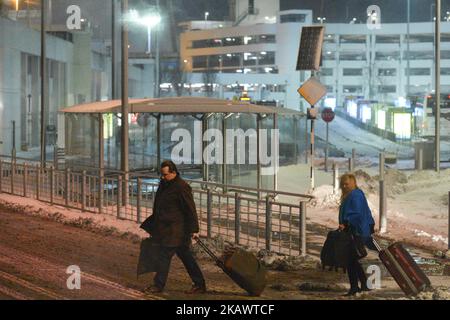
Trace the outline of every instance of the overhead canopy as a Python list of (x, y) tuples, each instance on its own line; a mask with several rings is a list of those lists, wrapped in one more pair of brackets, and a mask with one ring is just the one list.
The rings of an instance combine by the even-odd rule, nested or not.
[[(168, 98), (142, 99), (129, 99), (129, 113), (148, 113), (171, 114), (191, 114), (214, 113), (240, 113), (263, 114), (280, 114), (303, 115), (303, 113), (290, 109), (256, 105), (246, 102), (225, 100), (200, 97), (172, 97)], [(93, 113), (121, 113), (122, 100), (110, 100), (76, 105), (62, 109), (61, 112), (66, 113), (84, 113), (88, 114)]]

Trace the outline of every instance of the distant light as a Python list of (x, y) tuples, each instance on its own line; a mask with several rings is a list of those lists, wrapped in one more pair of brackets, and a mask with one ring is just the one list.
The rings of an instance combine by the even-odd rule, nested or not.
[(331, 51), (327, 51), (327, 54), (331, 54), (332, 52)]
[(220, 23), (219, 28), (222, 28), (224, 26), (221, 24)]
[(236, 70), (237, 73), (241, 73), (244, 72), (240, 69)]
[(233, 39), (230, 38), (226, 38), (226, 41), (231, 41)]
[(184, 63), (188, 63), (188, 59), (187, 61), (185, 58)]
[(227, 54), (227, 57), (232, 57), (232, 54)]
[(261, 55), (266, 55), (268, 53), (264, 51), (263, 52), (262, 50)]

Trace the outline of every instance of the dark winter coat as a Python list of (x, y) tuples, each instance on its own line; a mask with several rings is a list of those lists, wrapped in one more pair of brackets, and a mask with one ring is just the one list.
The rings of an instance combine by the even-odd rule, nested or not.
[(191, 187), (178, 176), (169, 182), (162, 181), (159, 186), (155, 198), (153, 208), (153, 214), (142, 223), (141, 228), (148, 232), (154, 240), (167, 247), (177, 247), (184, 244), (186, 245), (190, 244), (191, 234), (199, 232), (198, 216), (197, 215)]
[(354, 189), (347, 196), (341, 204), (339, 212), (339, 223), (348, 226), (353, 233), (362, 237), (364, 243), (370, 247), (371, 241), (371, 235), (373, 231), (375, 223), (366, 198), (362, 190), (358, 189)]

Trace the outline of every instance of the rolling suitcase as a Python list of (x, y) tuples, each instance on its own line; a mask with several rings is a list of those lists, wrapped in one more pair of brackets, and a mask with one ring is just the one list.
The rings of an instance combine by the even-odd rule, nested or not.
[(385, 249), (382, 249), (374, 239), (373, 242), (379, 253), (379, 257), (380, 259), (394, 279), (406, 295), (412, 295), (414, 296), (430, 287), (431, 287), (431, 282), (401, 243), (397, 242), (389, 246)]
[(263, 264), (251, 253), (241, 249), (237, 248), (232, 251), (226, 252), (224, 260), (220, 259), (198, 238), (197, 242), (203, 249), (215, 262), (236, 284), (253, 296), (260, 296), (266, 285), (266, 270)]

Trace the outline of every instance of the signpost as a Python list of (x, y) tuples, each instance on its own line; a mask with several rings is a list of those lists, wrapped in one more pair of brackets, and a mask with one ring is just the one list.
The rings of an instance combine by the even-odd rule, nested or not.
[(307, 111), (307, 119), (311, 120), (310, 157), (311, 164), (310, 165), (310, 177), (311, 189), (314, 189), (315, 185), (314, 168), (314, 120), (316, 119), (317, 115), (316, 109), (314, 109), (314, 105), (326, 94), (326, 88), (317, 80), (313, 77), (312, 77), (304, 83), (298, 90), (298, 93), (312, 106)]
[(321, 114), (322, 119), (326, 122), (326, 139), (325, 158), (325, 172), (328, 172), (328, 155), (329, 147), (328, 149), (329, 141), (329, 123), (334, 120), (335, 115), (334, 111), (330, 108), (324, 108)]
[(325, 28), (322, 26), (309, 26), (307, 27), (303, 27), (302, 30), (299, 49), (296, 70), (307, 70), (311, 71), (311, 78), (302, 85), (298, 90), (299, 93), (311, 106), (307, 113), (308, 115), (307, 119), (311, 119), (310, 160), (310, 174), (311, 190), (314, 190), (314, 121), (316, 117), (316, 111), (313, 106), (326, 94), (326, 89), (319, 81), (314, 78), (314, 71), (319, 70), (321, 62), (322, 48)]

